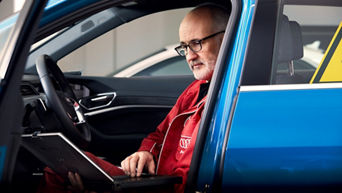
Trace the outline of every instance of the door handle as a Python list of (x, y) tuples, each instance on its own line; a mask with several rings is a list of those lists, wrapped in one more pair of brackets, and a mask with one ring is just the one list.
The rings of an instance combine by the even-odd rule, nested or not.
[(111, 92), (107, 93), (104, 93), (98, 94), (94, 96), (90, 96), (79, 100), (79, 104), (84, 108), (89, 111), (90, 111), (106, 107), (111, 105), (117, 95), (116, 92)]

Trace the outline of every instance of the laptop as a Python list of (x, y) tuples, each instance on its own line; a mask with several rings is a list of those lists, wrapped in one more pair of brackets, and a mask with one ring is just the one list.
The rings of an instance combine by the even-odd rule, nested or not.
[(79, 173), (86, 187), (93, 190), (109, 190), (120, 191), (132, 188), (145, 188), (171, 186), (174, 184), (182, 183), (182, 178), (177, 176), (162, 176), (145, 174), (140, 177), (118, 176), (110, 176), (88, 157), (66, 137), (62, 133), (57, 132), (53, 133), (48, 133), (26, 134), (22, 134), (22, 145), (29, 151), (54, 171), (62, 177), (67, 178), (67, 174), (69, 171)]

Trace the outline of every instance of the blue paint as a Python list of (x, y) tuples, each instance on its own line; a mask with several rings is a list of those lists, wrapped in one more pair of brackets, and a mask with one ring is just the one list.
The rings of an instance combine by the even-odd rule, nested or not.
[(49, 0), (45, 8), (45, 10), (49, 9), (53, 7), (57, 6), (62, 3), (66, 1), (67, 0)]
[(81, 0), (83, 1), (75, 0), (50, 0), (47, 5), (45, 9), (40, 23), (40, 27), (42, 27), (47, 24), (52, 22), (55, 20), (64, 16), (89, 5), (97, 2), (102, 0)]
[[(55, 20), (84, 7), (93, 3), (100, 1), (101, 0), (81, 0), (83, 1), (75, 0), (49, 0), (44, 10), (43, 16), (42, 16), (40, 24), (40, 28), (47, 24)], [(14, 25), (16, 20), (18, 17), (18, 13), (15, 13), (7, 19), (2, 21), (0, 24), (0, 31), (6, 28), (10, 27)]]
[(223, 179), (223, 183), (226, 187), (233, 186), (261, 185), (266, 186), (279, 186), (314, 185), (342, 184), (342, 146), (337, 147), (302, 147), (280, 148), (233, 148), (229, 150), (230, 157), (226, 163), (225, 176)]
[(315, 90), (295, 90), (273, 91), (247, 92), (240, 93), (239, 99), (237, 105), (231, 132), (231, 138), (229, 141), (229, 147), (233, 148), (268, 147), (272, 144), (272, 147), (287, 147), (292, 146), (296, 147), (317, 146), (342, 146), (342, 123), (341, 119), (342, 111), (342, 89), (317, 89)]
[(232, 109), (233, 102), (240, 79), (242, 67), (251, 25), (252, 17), (254, 12), (255, 4), (255, 0), (245, 0), (243, 3), (242, 14), (238, 25), (238, 29), (235, 37), (233, 49), (231, 53), (227, 70), (223, 83), (222, 83), (217, 102), (212, 118), (203, 153), (202, 161), (200, 166), (198, 184), (199, 189), (202, 189), (207, 184), (212, 185), (215, 177), (219, 171), (220, 161), (222, 153), (222, 148), (227, 127), (230, 113)]
[(7, 150), (6, 146), (0, 146), (0, 182), (2, 179), (4, 166), (5, 162), (6, 154), (6, 148)]
[(224, 168), (223, 183), (226, 187), (240, 185), (246, 186), (255, 185), (283, 185), (285, 186), (290, 185), (294, 186), (301, 185), (313, 186), (321, 185), (342, 184), (342, 123), (341, 119), (342, 111), (342, 89), (335, 89), (290, 90), (268, 91), (259, 91), (241, 92), (236, 107), (230, 133), (228, 147), (224, 163)]

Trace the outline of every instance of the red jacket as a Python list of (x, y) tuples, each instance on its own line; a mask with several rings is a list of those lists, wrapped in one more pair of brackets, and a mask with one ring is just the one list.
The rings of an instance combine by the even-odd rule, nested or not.
[(176, 103), (164, 120), (157, 128), (156, 131), (148, 135), (142, 142), (139, 151), (149, 151), (154, 155), (157, 165), (156, 173), (160, 175), (171, 175), (182, 176), (183, 180), (183, 184), (175, 186), (177, 192), (184, 192), (184, 188), (188, 173), (197, 135), (201, 117), (205, 102), (206, 96), (198, 102), (197, 101), (200, 89), (200, 85), (207, 81), (200, 81), (196, 80), (181, 94)]
[[(205, 83), (205, 81), (194, 81), (179, 97), (176, 103), (162, 123), (158, 126), (156, 131), (147, 136), (142, 142), (139, 151), (150, 151), (154, 156), (157, 161), (157, 174), (166, 175), (174, 175), (183, 177), (183, 183), (175, 186), (175, 192), (184, 192), (184, 187), (186, 180), (196, 139), (201, 116), (206, 98), (206, 95), (201, 101), (197, 102), (201, 84)], [(52, 193), (70, 192), (66, 187), (66, 181), (61, 177), (57, 175), (49, 168), (45, 168), (45, 182), (40, 184), (37, 192), (43, 193), (47, 192)], [(95, 156), (90, 153), (86, 152), (89, 158), (90, 158), (110, 175), (124, 175), (124, 172), (120, 169), (109, 163)]]

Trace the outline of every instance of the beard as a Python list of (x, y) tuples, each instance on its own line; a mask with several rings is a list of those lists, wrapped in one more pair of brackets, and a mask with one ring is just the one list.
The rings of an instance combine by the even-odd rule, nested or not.
[(212, 76), (214, 69), (215, 65), (215, 61), (209, 61), (209, 62), (194, 60), (196, 61), (191, 61), (190, 65), (189, 63), (190, 68), (192, 71), (194, 75), (195, 79), (200, 80), (210, 80)]

